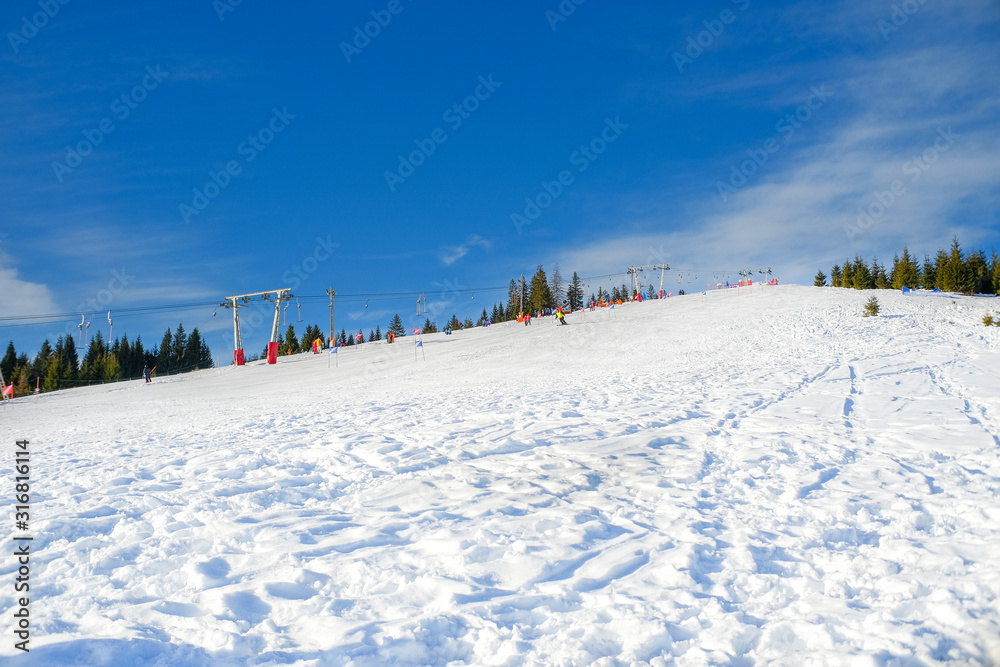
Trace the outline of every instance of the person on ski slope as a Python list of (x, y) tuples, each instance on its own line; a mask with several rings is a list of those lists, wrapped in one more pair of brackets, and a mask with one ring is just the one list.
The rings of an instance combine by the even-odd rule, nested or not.
[(143, 376), (146, 384), (151, 382), (151, 370), (148, 365), (148, 363), (146, 363), (143, 370)]
[(566, 325), (565, 316), (562, 308), (560, 306), (556, 312), (557, 321), (562, 325)]

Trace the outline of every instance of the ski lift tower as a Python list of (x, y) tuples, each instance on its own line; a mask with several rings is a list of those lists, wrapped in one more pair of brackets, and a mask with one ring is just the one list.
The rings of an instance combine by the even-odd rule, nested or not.
[(632, 288), (632, 294), (635, 294), (639, 288), (639, 281), (638, 274), (641, 269), (649, 268), (652, 269), (661, 269), (660, 294), (662, 299), (663, 287), (663, 283), (665, 271), (670, 269), (669, 264), (663, 263), (658, 264), (628, 267), (627, 272), (631, 276)]
[(219, 306), (232, 309), (234, 316), (234, 365), (245, 365), (245, 356), (242, 342), (240, 324), (238, 311), (249, 304), (251, 297), (260, 296), (266, 301), (271, 301), (274, 294), (275, 308), (275, 314), (268, 349), (268, 363), (275, 363), (279, 324), (282, 303), (294, 298), (288, 288), (225, 297), (225, 301)]

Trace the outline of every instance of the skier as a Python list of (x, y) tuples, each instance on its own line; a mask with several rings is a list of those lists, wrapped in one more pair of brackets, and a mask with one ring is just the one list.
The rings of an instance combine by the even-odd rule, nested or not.
[(146, 383), (151, 383), (151, 370), (147, 363), (144, 367), (143, 371), (143, 375)]
[(524, 326), (529, 327), (531, 326), (531, 313), (525, 313), (524, 316)]
[(562, 325), (566, 325), (565, 316), (563, 311), (561, 307), (556, 310), (557, 321)]

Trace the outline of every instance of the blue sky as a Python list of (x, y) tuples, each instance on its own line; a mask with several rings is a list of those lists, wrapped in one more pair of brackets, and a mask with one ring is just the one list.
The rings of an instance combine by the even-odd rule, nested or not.
[[(109, 308), (119, 332), (157, 344), (166, 326), (200, 327), (218, 357), (231, 357), (231, 316), (213, 308), (226, 295), (291, 286), (300, 297), (303, 322), (329, 326), (325, 289), (337, 289), (337, 329), (385, 327), (394, 312), (411, 318), (419, 291), (439, 317), (473, 315), (501, 299), (509, 279), (543, 265), (586, 276), (592, 291), (631, 264), (670, 262), (667, 287), (693, 289), (744, 268), (770, 266), (783, 282), (810, 283), (816, 270), (857, 254), (889, 261), (902, 246), (931, 254), (957, 234), (966, 248), (998, 248), (1000, 181), (1000, 2), (763, 2), (748, 0), (690, 3), (573, 1), (478, 3), (419, 0), (286, 4), (200, 0), (130, 4), (73, 0), (14, 0), (1, 9), (0, 80), (3, 207), (0, 211), (0, 317), (84, 312), (106, 331)], [(43, 338), (76, 331), (79, 314), (40, 323), (0, 321), (0, 337), (33, 354)], [(267, 325), (246, 336), (249, 352), (264, 348)], [(296, 304), (287, 313), (299, 325)]]

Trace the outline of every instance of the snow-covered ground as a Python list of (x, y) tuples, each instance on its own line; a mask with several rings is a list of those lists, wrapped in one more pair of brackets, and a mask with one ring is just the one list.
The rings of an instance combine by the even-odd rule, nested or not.
[[(426, 359), (415, 360), (411, 339), (346, 350), (332, 369), (327, 355), (281, 358), (276, 366), (256, 365), (23, 398), (3, 408), (2, 509), (13, 535), (13, 453), (15, 437), (31, 440), (32, 488), (31, 653), (22, 664), (191, 664), (924, 665), (939, 661), (981, 666), (1000, 662), (1000, 328), (984, 328), (981, 317), (1000, 308), (1000, 300), (878, 294), (884, 314), (862, 319), (867, 292), (783, 286), (713, 292), (572, 315), (566, 328), (545, 320), (425, 337)], [(0, 561), (1, 661), (13, 660), (14, 557)]]

